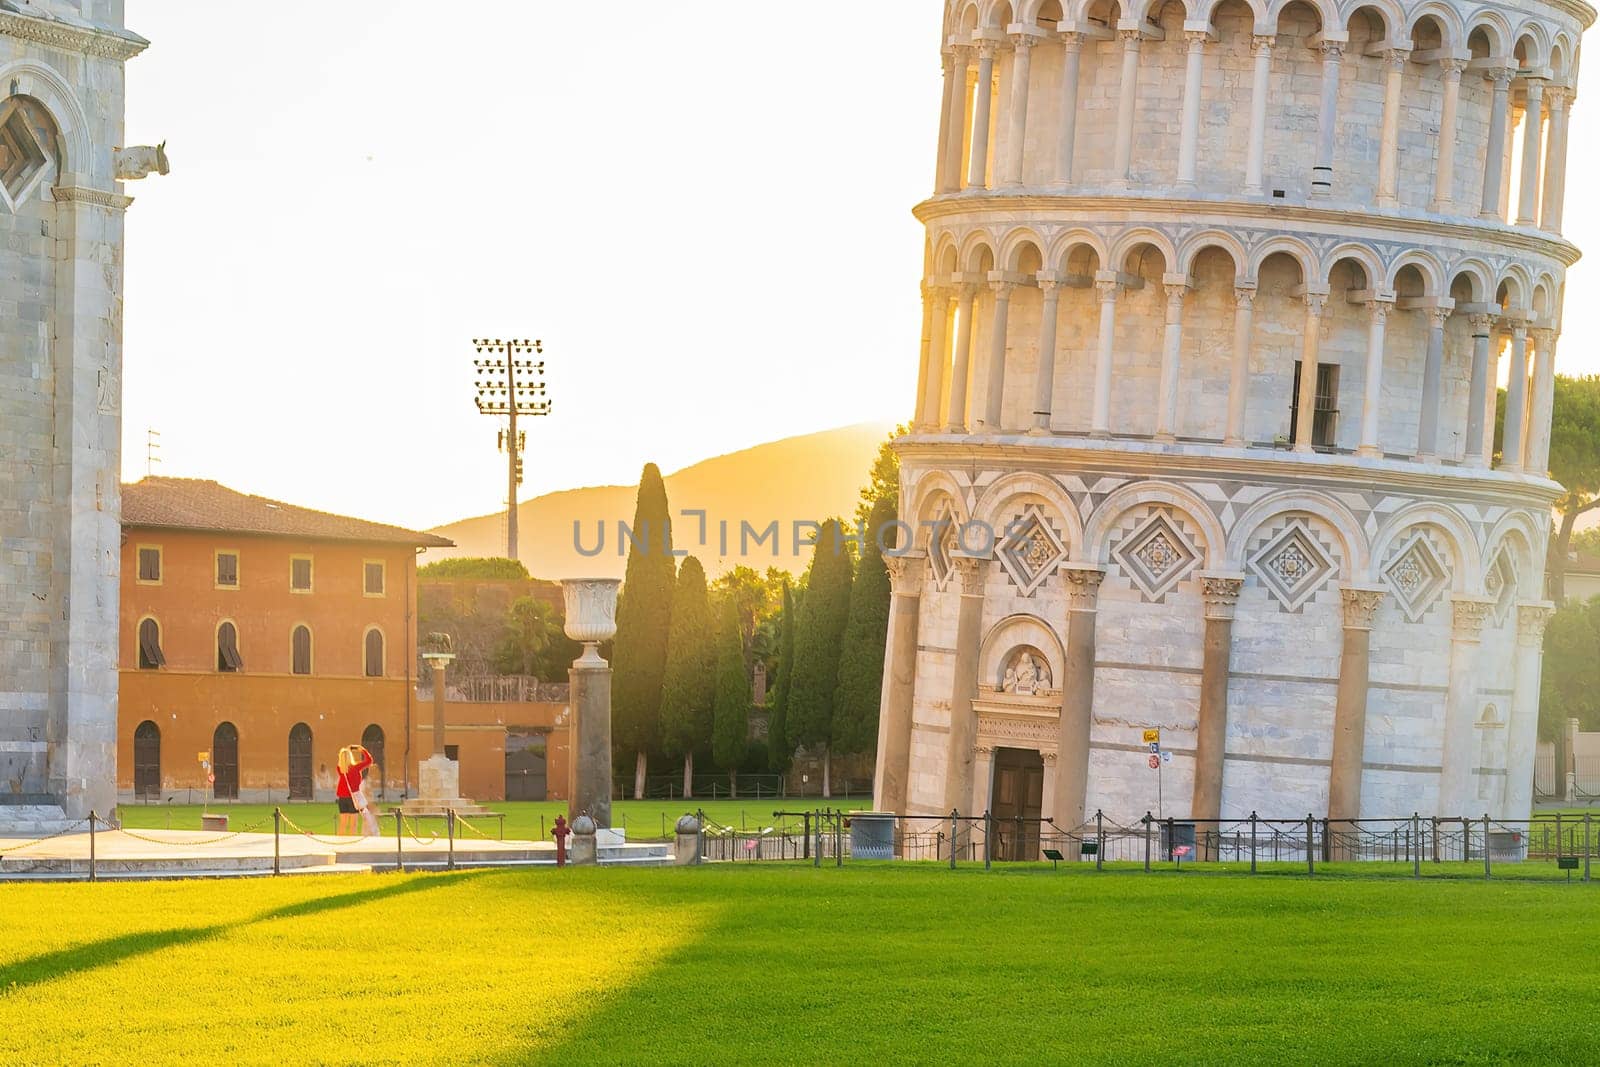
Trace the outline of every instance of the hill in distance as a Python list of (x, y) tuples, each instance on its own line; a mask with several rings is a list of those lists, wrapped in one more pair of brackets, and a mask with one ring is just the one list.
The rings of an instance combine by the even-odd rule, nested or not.
[[(674, 548), (698, 557), (713, 578), (740, 564), (764, 570), (771, 565), (798, 574), (809, 562), (810, 549), (794, 552), (794, 522), (853, 515), (878, 447), (893, 428), (892, 424), (865, 423), (775, 441), (700, 462), (664, 477), (672, 517)], [(632, 524), (637, 485), (590, 487), (549, 493), (519, 504), (519, 555), (531, 574), (540, 578), (623, 577), (628, 542), (618, 547), (618, 523)], [(456, 549), (429, 549), (424, 562), (456, 556), (491, 557), (504, 555), (503, 515), (498, 513), (445, 524), (430, 531), (455, 541)], [(581, 555), (573, 539), (576, 520), (584, 551), (594, 552), (602, 523), (605, 543), (599, 555)], [(757, 536), (775, 521), (779, 524), (776, 553), (771, 536), (757, 544)], [(705, 544), (700, 544), (700, 518), (681, 514), (686, 510), (705, 511)], [(747, 522), (754, 531), (741, 546), (741, 523)], [(720, 523), (727, 522), (727, 552), (722, 551)]]

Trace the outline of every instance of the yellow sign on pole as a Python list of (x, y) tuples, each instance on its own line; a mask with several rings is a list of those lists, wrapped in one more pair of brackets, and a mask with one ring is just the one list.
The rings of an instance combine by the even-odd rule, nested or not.
[(1148, 728), (1143, 730), (1143, 743), (1148, 744), (1159, 743), (1160, 737), (1160, 732), (1159, 728)]
[(198, 762), (203, 763), (207, 762), (209, 759), (209, 751), (200, 751), (197, 756)]

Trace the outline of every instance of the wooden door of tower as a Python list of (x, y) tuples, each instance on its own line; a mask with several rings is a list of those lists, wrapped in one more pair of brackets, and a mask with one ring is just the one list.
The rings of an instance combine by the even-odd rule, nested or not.
[(514, 730), (508, 730), (505, 741), (505, 783), (504, 792), (506, 800), (531, 800), (542, 801), (547, 799), (547, 737), (542, 733)]
[(1018, 861), (1037, 859), (1039, 854), (1039, 820), (1042, 812), (1043, 760), (1038, 750), (997, 748), (994, 757), (994, 778), (991, 811), (995, 839), (991, 849), (994, 859)]
[(238, 731), (230, 721), (218, 725), (214, 731), (211, 757), (214, 780), (212, 792), (216, 799), (238, 799), (239, 781)]
[(288, 791), (290, 800), (312, 800), (314, 795), (313, 768), (313, 736), (310, 727), (304, 723), (297, 723), (291, 729), (288, 739)]

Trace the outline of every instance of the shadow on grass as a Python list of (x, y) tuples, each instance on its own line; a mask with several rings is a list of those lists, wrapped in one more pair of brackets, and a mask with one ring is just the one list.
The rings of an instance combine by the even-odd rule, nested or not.
[(408, 879), (372, 889), (315, 898), (277, 907), (237, 922), (148, 931), (116, 936), (20, 960), (0, 967), (0, 1000), (13, 991), (60, 977), (110, 966), (150, 953), (212, 939), (238, 929), (277, 920), (303, 917), (352, 907), (420, 891), (452, 885), (478, 877), (484, 872), (467, 872), (447, 878)]

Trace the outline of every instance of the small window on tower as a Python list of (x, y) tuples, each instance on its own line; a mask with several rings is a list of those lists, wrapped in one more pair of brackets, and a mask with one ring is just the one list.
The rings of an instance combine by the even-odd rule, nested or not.
[(380, 561), (366, 561), (364, 565), (364, 592), (366, 596), (380, 597), (385, 595), (386, 577), (386, 564)]
[(217, 671), (222, 672), (237, 672), (242, 670), (242, 659), (239, 652), (237, 631), (234, 623), (225, 621), (219, 627), (217, 633)]
[(239, 560), (237, 552), (230, 552), (218, 551), (215, 557), (215, 585), (219, 588), (226, 588), (237, 589), (239, 584), (238, 569)]
[(312, 588), (312, 558), (308, 556), (291, 557), (291, 590), (295, 592), (310, 592)]
[(140, 670), (154, 670), (164, 666), (165, 661), (161, 646), (160, 626), (154, 618), (145, 618), (139, 623), (138, 636), (139, 647), (138, 664)]
[(158, 546), (139, 546), (137, 550), (137, 580), (139, 584), (160, 584), (162, 580), (162, 549)]

